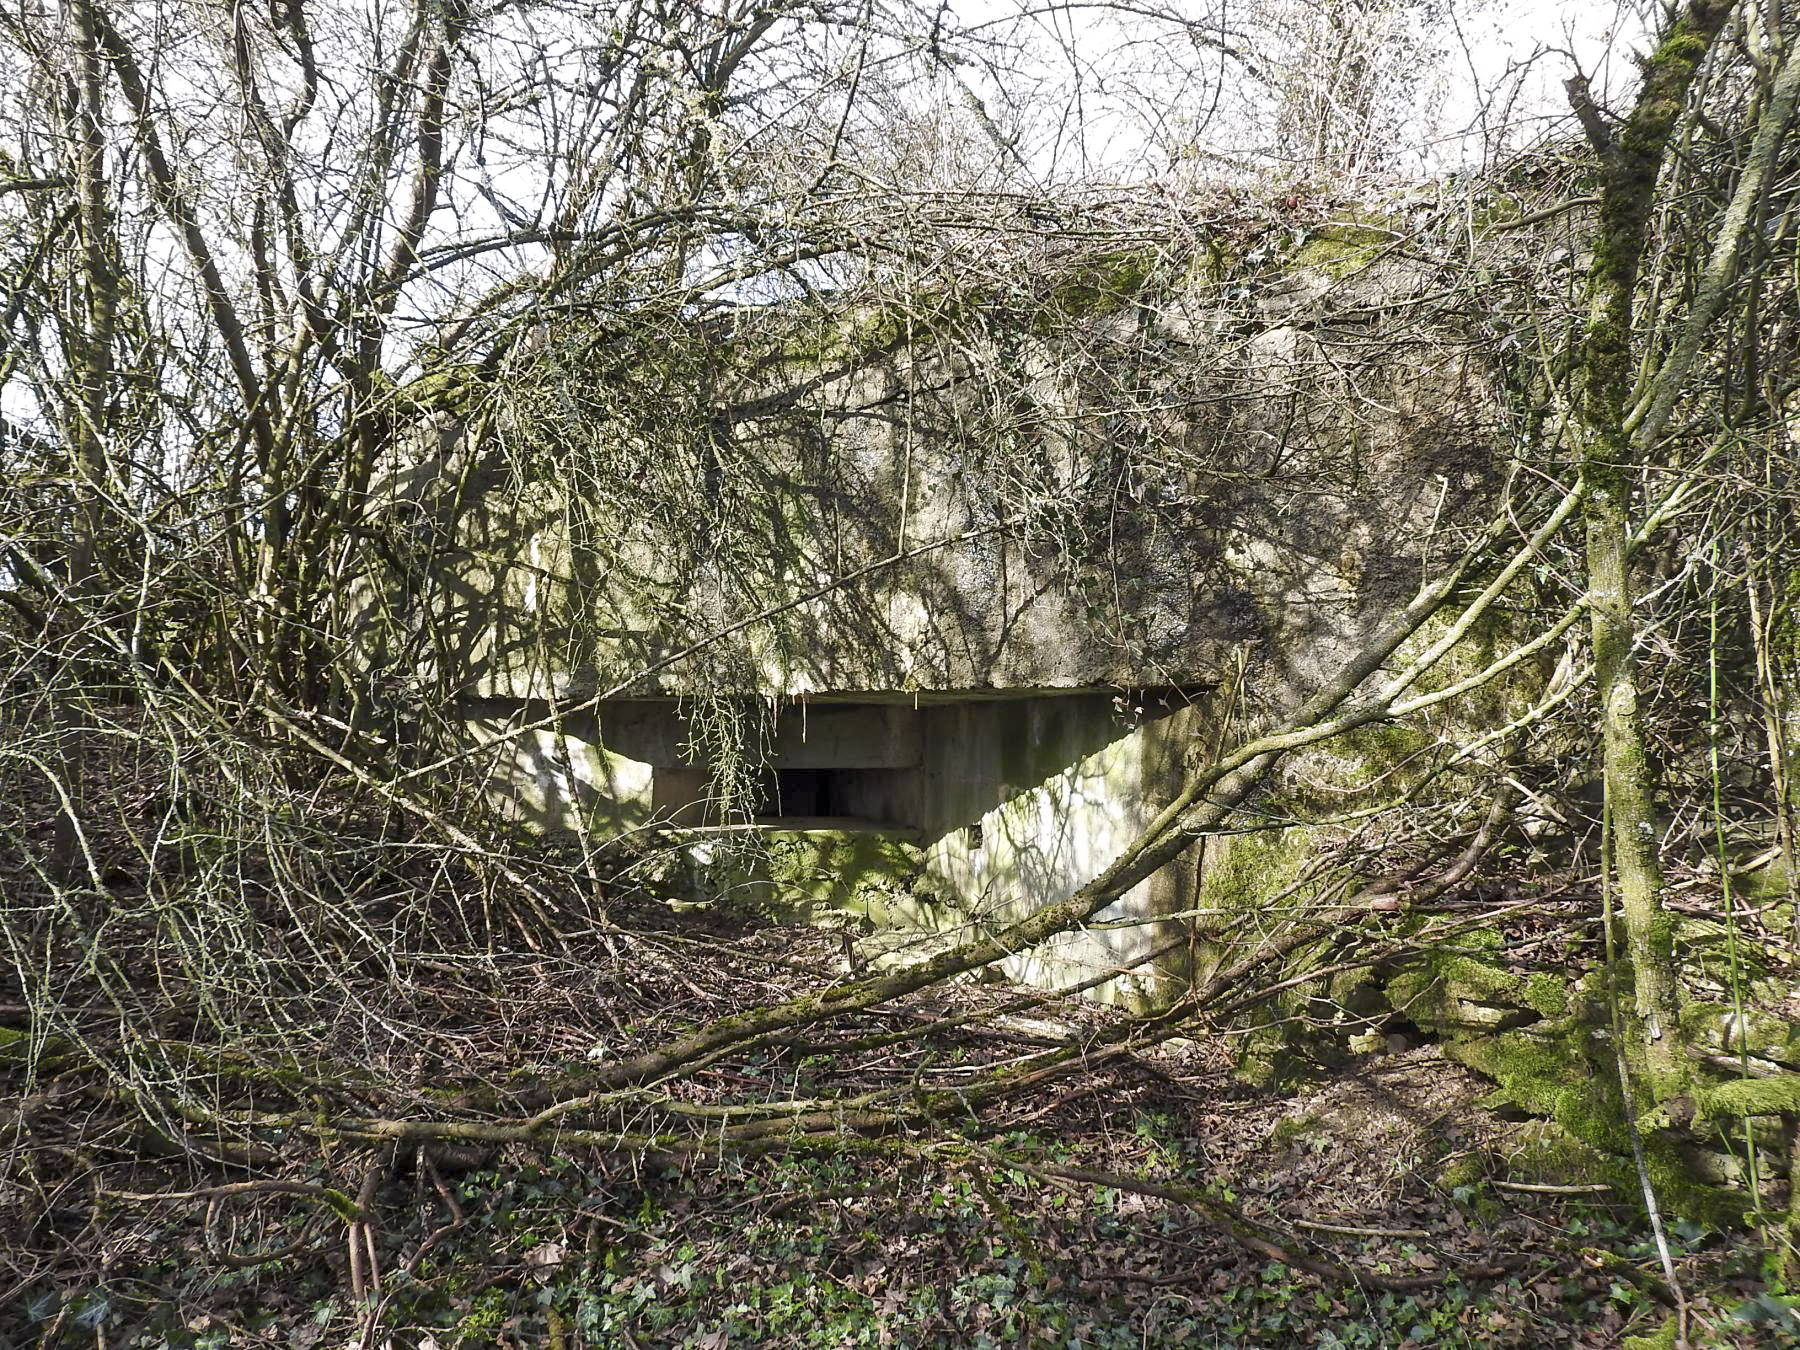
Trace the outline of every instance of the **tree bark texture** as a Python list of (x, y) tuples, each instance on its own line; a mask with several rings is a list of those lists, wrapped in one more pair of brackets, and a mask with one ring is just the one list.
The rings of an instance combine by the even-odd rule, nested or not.
[(1628, 559), (1632, 483), (1640, 458), (1626, 425), (1636, 382), (1632, 348), (1635, 294), (1656, 189), (1670, 142), (1693, 79), (1733, 6), (1720, 0), (1691, 0), (1647, 58), (1636, 103), (1617, 135), (1598, 143), (1604, 176), (1575, 401), (1583, 485), (1590, 614), (1603, 747), (1603, 770), (1612, 824), (1612, 850), (1627, 954), (1631, 967), (1641, 1063), (1657, 1096), (1678, 1083), (1682, 1065), (1677, 1042), (1678, 993), (1674, 963), (1672, 923), (1663, 905), (1658, 829), (1634, 654), (1633, 588)]

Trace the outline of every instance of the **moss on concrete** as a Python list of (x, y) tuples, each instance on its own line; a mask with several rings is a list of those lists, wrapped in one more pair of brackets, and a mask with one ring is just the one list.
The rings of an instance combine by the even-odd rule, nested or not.
[[(1288, 776), (1302, 784), (1294, 794), (1301, 813), (1342, 810), (1346, 793), (1401, 795), (1442, 759), (1443, 730), (1414, 721), (1372, 723), (1292, 756)], [(1471, 738), (1490, 727), (1506, 725), (1527, 712), (1542, 694), (1545, 672), (1534, 663), (1527, 662), (1460, 695), (1455, 702), (1455, 725)], [(1448, 687), (1486, 671), (1497, 658), (1529, 637), (1516, 616), (1494, 612), (1473, 627), (1420, 681), (1415, 692), (1422, 694)], [(1393, 665), (1402, 669), (1450, 634), (1452, 618), (1439, 616), (1427, 621), (1396, 653)], [(1440, 784), (1486, 794), (1493, 784), (1477, 764), (1468, 764), (1438, 774)], [(1347, 552), (1340, 564), (1340, 574), (1352, 587), (1359, 584), (1361, 564)]]
[[(1377, 723), (1345, 733), (1307, 757), (1309, 775), (1334, 794), (1382, 785), (1399, 786), (1394, 777), (1404, 772), (1406, 765), (1435, 748), (1437, 743), (1432, 733), (1423, 727), (1399, 723)], [(1318, 803), (1322, 806), (1327, 798), (1321, 796)]]
[(1112, 253), (1074, 271), (1070, 276), (1057, 280), (1051, 292), (1048, 310), (1038, 318), (1039, 325), (1046, 330), (1055, 326), (1055, 319), (1092, 317), (1116, 312), (1145, 289), (1156, 268), (1160, 255), (1154, 248), (1138, 247)]
[(1116, 313), (1150, 286), (1165, 258), (1161, 250), (1149, 244), (1118, 249), (1093, 258), (1074, 260), (1065, 272), (1047, 277), (1021, 277), (1022, 286), (1041, 280), (1047, 284), (1042, 291), (1011, 291), (959, 285), (936, 293), (910, 294), (904, 303), (873, 305), (843, 313), (830, 324), (789, 344), (783, 358), (801, 365), (856, 363), (878, 355), (902, 352), (908, 344), (928, 334), (970, 324), (989, 325), (995, 313), (1023, 305), (1027, 330), (1039, 338), (1057, 334), (1065, 322)]
[[(1295, 882), (1316, 845), (1315, 832), (1302, 826), (1209, 839), (1196, 900), (1201, 932), (1220, 929), (1237, 916), (1249, 913), (1272, 913), (1294, 907), (1311, 898), (1305, 887), (1283, 900), (1278, 900)], [(1308, 990), (1295, 988), (1277, 1000), (1259, 1006), (1251, 1013), (1252, 1027), (1238, 1042), (1237, 1077), (1259, 1088), (1273, 1090), (1295, 1081), (1314, 1063), (1295, 1042), (1293, 1014), (1308, 1001)], [(1195, 976), (1200, 983), (1210, 978), (1232, 951), (1201, 938), (1196, 949)], [(1317, 963), (1316, 948), (1291, 953), (1284, 968), (1294, 975)]]
[(1316, 845), (1313, 832), (1301, 826), (1278, 830), (1219, 837), (1208, 840), (1196, 907), (1203, 912), (1202, 925), (1218, 925), (1237, 915), (1267, 908), (1292, 884)]
[(809, 922), (828, 912), (850, 912), (882, 925), (932, 927), (923, 911), (931, 906), (933, 895), (917, 886), (924, 867), (924, 854), (918, 843), (904, 836), (874, 831), (835, 829), (773, 830), (759, 836), (757, 848), (725, 850), (711, 847), (703, 840), (689, 846), (695, 893), (722, 897), (727, 904), (773, 913), (790, 920)]
[(1312, 233), (1293, 255), (1291, 261), (1294, 266), (1319, 270), (1336, 280), (1364, 269), (1393, 241), (1388, 231), (1357, 222), (1330, 224)]

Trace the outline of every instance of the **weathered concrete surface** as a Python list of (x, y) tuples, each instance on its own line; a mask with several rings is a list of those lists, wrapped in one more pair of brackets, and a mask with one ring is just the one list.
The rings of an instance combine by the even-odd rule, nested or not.
[[(1120, 297), (1115, 311), (1068, 318), (1066, 332), (1003, 334), (997, 321), (823, 360), (816, 351), (719, 377), (708, 426), (659, 445), (564, 445), (538, 459), (530, 408), (470, 444), (446, 427), (428, 452), (395, 473), (372, 514), (380, 527), (430, 550), (411, 577), (374, 579), (367, 617), (372, 640), (472, 697), (582, 701), (601, 691), (683, 697), (721, 688), (764, 695), (1136, 688), (1216, 683), (1247, 651), (1258, 690), (1274, 700), (1311, 686), (1453, 545), (1501, 472), (1488, 424), (1494, 400), (1472, 339), (1424, 308), (1431, 271), (1387, 262), (1346, 278), (1300, 268), (1246, 303), (1215, 284)], [(682, 649), (725, 627), (730, 638), (683, 657)], [(641, 480), (652, 501), (620, 509)], [(542, 397), (580, 398), (559, 384)]]
[[(717, 380), (703, 429), (676, 423), (666, 444), (592, 444), (534, 460), (529, 408), (469, 439), (452, 427), (392, 478), (374, 524), (423, 544), (424, 559), (368, 584), (366, 623), (374, 666), (401, 661), (445, 690), (491, 753), (494, 790), (526, 821), (615, 831), (647, 823), (704, 824), (713, 766), (681, 709), (724, 696), (765, 711), (743, 718), (778, 811), (820, 857), (855, 855), (818, 841), (862, 829), (918, 845), (884, 880), (883, 912), (927, 926), (1000, 923), (1067, 895), (1111, 860), (1178, 789), (1190, 745), (1210, 739), (1204, 691), (1231, 682), (1249, 717), (1289, 704), (1315, 685), (1459, 543), (1497, 489), (1505, 455), (1493, 445), (1491, 376), (1452, 317), (1430, 311), (1433, 270), (1361, 250), (1347, 266), (1298, 268), (1244, 300), (1226, 278), (1138, 290), (1049, 334), (983, 322), (911, 341), (782, 356)], [(1141, 957), (1192, 902), (1193, 865), (1181, 861), (1138, 888), (1091, 930), (1010, 961), (1012, 975), (1065, 984)], [(1185, 690), (1184, 705), (1133, 712), (1136, 690)], [(565, 713), (559, 731), (507, 729)], [(813, 887), (844, 899), (843, 877)], [(544, 394), (580, 402), (566, 382)]]
[[(925, 865), (977, 922), (998, 927), (1071, 895), (1122, 852), (1180, 788), (1183, 756), (1203, 715), (1196, 705), (1144, 709), (1104, 693), (1061, 698), (953, 705), (937, 711), (927, 745), (927, 798), (933, 805)], [(1147, 879), (1098, 916), (1087, 929), (1007, 958), (1002, 965), (1009, 977), (1055, 988), (1118, 971), (1109, 996), (1127, 1002), (1154, 997), (1153, 986), (1183, 976), (1185, 953), (1140, 970), (1139, 960), (1169, 937), (1169, 923), (1159, 917), (1188, 909), (1194, 867), (1186, 858)]]

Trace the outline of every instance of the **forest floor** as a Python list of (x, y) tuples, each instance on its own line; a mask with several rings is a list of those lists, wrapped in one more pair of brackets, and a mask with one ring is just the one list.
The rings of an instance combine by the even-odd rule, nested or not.
[[(1174, 1040), (1091, 1066), (934, 1130), (761, 1156), (705, 1147), (662, 1161), (545, 1136), (529, 1144), (454, 1150), (379, 1149), (302, 1134), (266, 1155), (253, 1175), (149, 1147), (141, 1118), (92, 1075), (0, 1084), (0, 1096), (21, 1102), (0, 1145), (0, 1346), (371, 1347), (932, 1346), (1614, 1346), (1671, 1324), (1672, 1293), (1638, 1205), (1593, 1186), (1546, 1187), (1511, 1168), (1534, 1126), (1485, 1105), (1491, 1086), (1426, 1043), (1401, 1042), (1273, 1091), (1234, 1078), (1231, 1045)], [(338, 1060), (380, 1079), (384, 1109), (441, 1102), (446, 1086), (539, 1084), (747, 1000), (806, 990), (845, 959), (839, 934), (767, 924), (666, 915), (627, 955), (604, 950), (469, 966), (346, 1021)], [(1117, 1012), (1077, 1000), (1023, 1009), (1029, 991), (987, 983), (942, 986), (877, 1009), (829, 1036), (916, 1030), (877, 1049), (837, 1056), (828, 1042), (770, 1047), (707, 1067), (680, 1085), (689, 1106), (954, 1080), (1104, 1027)], [(1674, 1262), (1697, 1346), (1800, 1345), (1793, 1300), (1773, 1295), (1750, 1239), (1670, 1216)], [(316, 1202), (321, 1185), (360, 1197), (366, 1226)]]

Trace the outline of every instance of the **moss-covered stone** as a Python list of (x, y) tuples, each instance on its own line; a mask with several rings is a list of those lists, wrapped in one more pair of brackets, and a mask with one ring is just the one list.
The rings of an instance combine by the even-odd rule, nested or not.
[(1569, 986), (1565, 981), (1543, 972), (1531, 974), (1524, 982), (1523, 997), (1527, 1006), (1546, 1018), (1558, 1018), (1567, 1016), (1570, 1010)]
[[(1513, 1159), (1514, 1168), (1550, 1181), (1608, 1185), (1630, 1200), (1640, 1193), (1628, 1115), (1621, 1093), (1609, 1022), (1593, 975), (1571, 984), (1544, 973), (1524, 978), (1461, 951), (1432, 954), (1388, 980), (1388, 996), (1395, 1009), (1440, 1036), (1445, 1053), (1497, 1083), (1490, 1104), (1509, 1106), (1541, 1118), (1542, 1127)], [(1643, 1109), (1638, 1131), (1648, 1171), (1660, 1201), (1673, 1213), (1726, 1224), (1740, 1221), (1745, 1202), (1742, 1194), (1710, 1183), (1696, 1172), (1683, 1148), (1687, 1138), (1672, 1120), (1679, 1112)], [(1475, 1010), (1508, 1005), (1535, 1019), (1529, 1026), (1483, 1027)], [(1471, 941), (1477, 951), (1499, 935)]]
[[(1625, 1203), (1641, 1203), (1641, 1185), (1621, 1115), (1605, 1133), (1617, 1144), (1598, 1144), (1558, 1121), (1537, 1121), (1523, 1126), (1506, 1163), (1514, 1176), (1537, 1183), (1563, 1185), (1604, 1185)], [(1698, 1219), (1718, 1226), (1734, 1226), (1743, 1222), (1748, 1201), (1744, 1193), (1729, 1186), (1712, 1184), (1697, 1176), (1677, 1137), (1647, 1128), (1642, 1134), (1646, 1167), (1661, 1208), (1670, 1217)]]
[(1455, 947), (1429, 952), (1388, 978), (1387, 999), (1393, 1010), (1437, 1031), (1453, 1034), (1460, 1031), (1509, 1029), (1538, 1020), (1566, 1017), (1571, 1007), (1566, 983), (1541, 972), (1526, 977), (1482, 957), (1499, 949), (1503, 937), (1495, 930), (1480, 929), (1458, 936)]
[(1471, 206), (1470, 223), (1476, 234), (1482, 235), (1491, 231), (1508, 229), (1516, 225), (1524, 216), (1525, 210), (1520, 198), (1510, 193), (1497, 190)]
[(1757, 905), (1786, 899), (1790, 893), (1789, 879), (1781, 858), (1777, 855), (1764, 865), (1742, 873), (1733, 874), (1733, 890), (1746, 905)]
[[(1627, 1109), (1621, 1094), (1610, 1030), (1591, 978), (1573, 986), (1539, 987), (1533, 998), (1545, 1020), (1526, 1028), (1486, 1034), (1455, 1023), (1445, 1028), (1445, 1052), (1496, 1082), (1493, 1100), (1543, 1118), (1533, 1146), (1516, 1154), (1514, 1167), (1556, 1182), (1605, 1183), (1629, 1199), (1640, 1192)], [(1687, 1108), (1676, 1102), (1639, 1105), (1638, 1139), (1653, 1188), (1668, 1211), (1727, 1225), (1742, 1221), (1747, 1198), (1713, 1159), (1701, 1159), (1682, 1124)], [(1800, 1111), (1800, 1074), (1696, 1088), (1700, 1117)], [(1568, 1011), (1556, 1016), (1551, 1004), (1559, 998)]]
[(1784, 1074), (1760, 1079), (1744, 1078), (1702, 1088), (1697, 1091), (1698, 1104), (1704, 1116), (1746, 1116), (1800, 1113), (1800, 1074)]
[(1576, 1029), (1564, 1027), (1559, 1035), (1519, 1030), (1451, 1038), (1452, 1055), (1497, 1082), (1507, 1103), (1557, 1122), (1576, 1137), (1612, 1149), (1629, 1143), (1618, 1126), (1618, 1099), (1610, 1080), (1596, 1075)]

